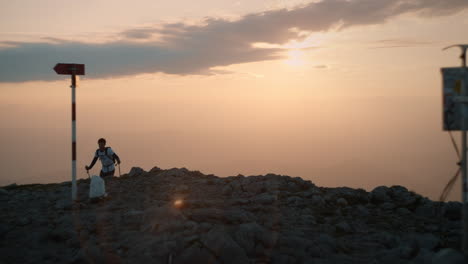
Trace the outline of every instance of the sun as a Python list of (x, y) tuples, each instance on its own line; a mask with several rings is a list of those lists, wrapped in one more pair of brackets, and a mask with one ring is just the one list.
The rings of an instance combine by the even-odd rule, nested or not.
[(285, 60), (285, 63), (290, 66), (297, 67), (298, 67), (302, 66), (306, 64), (306, 62), (304, 58), (305, 54), (302, 50), (298, 49), (292, 49), (288, 51), (288, 59)]

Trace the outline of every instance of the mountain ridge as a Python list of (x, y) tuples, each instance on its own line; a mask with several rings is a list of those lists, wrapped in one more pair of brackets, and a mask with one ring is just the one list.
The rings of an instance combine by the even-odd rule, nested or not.
[(461, 202), (436, 202), (398, 185), (377, 187), (370, 191), (345, 187), (319, 187), (310, 181), (301, 178), (274, 174), (220, 177), (182, 168), (163, 169), (155, 167), (149, 171), (134, 167), (125, 175), (105, 179), (108, 197), (97, 200), (88, 199), (89, 179), (78, 179), (78, 201), (71, 202), (71, 183), (8, 185), (0, 188), (0, 204), (4, 211), (0, 218), (0, 262), (15, 263), (176, 263), (465, 263), (459, 250), (461, 243)]

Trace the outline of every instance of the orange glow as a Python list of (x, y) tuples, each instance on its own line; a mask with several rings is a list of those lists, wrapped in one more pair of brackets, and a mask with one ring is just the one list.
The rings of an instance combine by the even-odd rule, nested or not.
[(178, 199), (174, 201), (174, 207), (179, 208), (181, 208), (183, 205), (184, 204), (182, 199)]

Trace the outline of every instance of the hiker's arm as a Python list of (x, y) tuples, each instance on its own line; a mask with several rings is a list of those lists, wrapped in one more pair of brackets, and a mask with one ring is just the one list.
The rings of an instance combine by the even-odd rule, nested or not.
[(87, 165), (86, 168), (88, 170), (90, 170), (95, 164), (98, 159), (98, 157), (94, 157), (94, 158), (91, 163), (89, 167)]
[(120, 164), (121, 163), (120, 158), (116, 155), (118, 154), (113, 153), (113, 159), (114, 157), (116, 161), (117, 159), (117, 163)]

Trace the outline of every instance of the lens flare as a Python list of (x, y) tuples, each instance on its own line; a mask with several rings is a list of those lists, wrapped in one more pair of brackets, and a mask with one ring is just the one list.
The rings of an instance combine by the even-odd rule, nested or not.
[(182, 199), (178, 199), (174, 201), (174, 207), (177, 208), (181, 208), (183, 205), (184, 204)]

